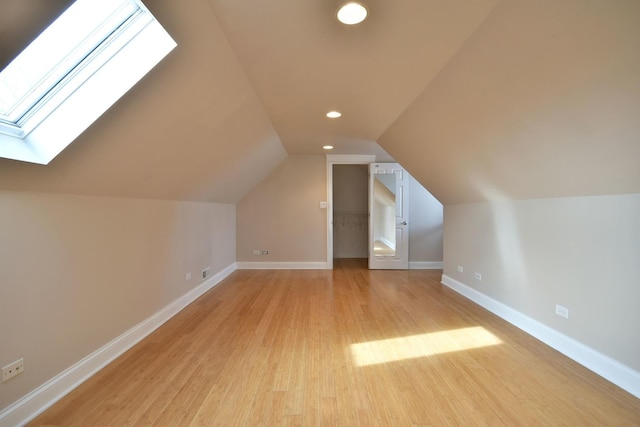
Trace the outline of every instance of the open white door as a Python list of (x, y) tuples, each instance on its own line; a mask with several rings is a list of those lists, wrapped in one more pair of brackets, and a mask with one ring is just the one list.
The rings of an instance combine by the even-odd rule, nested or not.
[(408, 269), (409, 262), (408, 239), (409, 224), (408, 211), (408, 195), (409, 181), (407, 172), (397, 163), (371, 163), (369, 171), (369, 269)]

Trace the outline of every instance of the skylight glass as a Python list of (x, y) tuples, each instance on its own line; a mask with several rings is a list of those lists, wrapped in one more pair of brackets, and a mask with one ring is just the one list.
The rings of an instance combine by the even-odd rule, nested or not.
[(21, 119), (50, 91), (121, 26), (140, 9), (128, 0), (102, 0), (97, 2), (78, 1), (73, 4), (16, 58), (0, 73), (0, 120), (10, 124), (19, 125)]
[(0, 73), (0, 156), (46, 164), (107, 109), (175, 47), (175, 43), (139, 0), (77, 0)]

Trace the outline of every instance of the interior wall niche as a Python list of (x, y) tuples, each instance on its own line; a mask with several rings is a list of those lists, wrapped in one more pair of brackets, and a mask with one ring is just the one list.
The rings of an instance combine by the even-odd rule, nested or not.
[(333, 165), (333, 252), (334, 258), (367, 258), (368, 254), (368, 165)]

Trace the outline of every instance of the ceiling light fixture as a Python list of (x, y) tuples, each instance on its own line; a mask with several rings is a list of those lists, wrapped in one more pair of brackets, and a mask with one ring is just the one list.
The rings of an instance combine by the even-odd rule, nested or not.
[(323, 149), (328, 150), (330, 150), (334, 148), (334, 147), (330, 145), (327, 145), (323, 146)]
[(338, 10), (337, 15), (338, 20), (344, 24), (349, 25), (354, 25), (359, 23), (363, 21), (367, 16), (367, 9), (362, 4), (355, 2), (350, 2), (345, 4)]
[(326, 116), (329, 118), (337, 118), (341, 117), (342, 114), (340, 112), (336, 111), (331, 111), (326, 114)]

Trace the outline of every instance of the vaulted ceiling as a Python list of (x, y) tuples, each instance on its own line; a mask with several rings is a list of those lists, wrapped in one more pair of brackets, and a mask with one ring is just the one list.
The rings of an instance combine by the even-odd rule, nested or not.
[[(369, 18), (355, 27), (345, 26), (335, 19), (336, 12), (344, 0), (299, 1), (277, 0), (254, 2), (230, 0), (209, 0), (239, 61), (261, 100), (288, 153), (319, 154), (324, 144), (331, 144), (341, 150), (360, 151), (379, 137), (442, 69), (472, 34), (494, 7), (498, 0), (454, 0), (404, 1), (368, 0)], [(344, 115), (338, 120), (326, 119), (325, 113), (333, 109), (340, 111)]]
[(448, 64), (380, 138), (379, 143), (445, 204), (489, 200), (518, 199), (634, 193), (640, 192), (640, 2), (633, 0), (604, 1), (600, 0), (502, 0)]
[[(179, 47), (47, 167), (0, 159), (0, 189), (62, 192), (130, 197), (236, 202), (289, 154), (323, 154), (322, 144), (335, 145), (334, 154), (390, 154), (445, 204), (508, 198), (527, 198), (640, 192), (640, 2), (633, 0), (473, 0), (368, 0), (369, 20), (350, 28), (335, 21), (338, 0), (274, 0), (261, 2), (241, 0), (149, 0), (144, 2), (177, 42)], [(344, 113), (340, 119), (330, 120), (324, 114), (334, 108)]]

